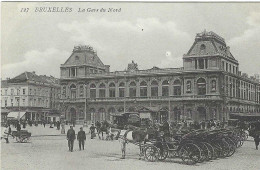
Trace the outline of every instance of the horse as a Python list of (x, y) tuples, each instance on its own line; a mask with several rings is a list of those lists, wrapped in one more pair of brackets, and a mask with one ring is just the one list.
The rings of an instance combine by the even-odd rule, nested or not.
[(100, 130), (99, 128), (98, 133), (99, 139), (101, 139), (100, 134), (101, 132), (102, 136), (102, 141), (104, 138), (104, 133), (107, 135), (109, 131), (110, 126), (109, 123), (105, 121), (106, 122), (102, 122), (101, 125)]

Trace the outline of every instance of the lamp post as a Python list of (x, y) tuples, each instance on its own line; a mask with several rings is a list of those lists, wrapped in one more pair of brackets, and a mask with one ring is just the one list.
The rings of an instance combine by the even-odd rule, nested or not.
[(85, 83), (84, 87), (85, 91), (85, 102), (84, 113), (85, 111), (84, 118), (84, 125), (82, 126), (87, 127), (87, 86)]

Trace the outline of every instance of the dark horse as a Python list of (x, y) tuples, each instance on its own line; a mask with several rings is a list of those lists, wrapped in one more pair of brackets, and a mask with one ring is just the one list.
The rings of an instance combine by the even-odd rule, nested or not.
[(146, 143), (148, 140), (149, 139), (148, 136), (154, 134), (155, 131), (154, 130), (145, 128), (146, 129), (139, 128), (132, 126), (127, 128), (129, 129), (127, 130), (121, 130), (119, 137), (120, 139), (119, 141), (121, 144), (122, 159), (125, 159), (126, 151), (126, 145), (128, 142), (131, 143), (138, 145), (140, 150), (139, 159), (141, 159), (141, 157), (143, 154), (143, 149), (142, 145), (146, 144)]
[(104, 138), (104, 133), (107, 134), (108, 134), (108, 128), (110, 127), (108, 122), (106, 121), (105, 121), (101, 123), (101, 126), (98, 132), (99, 139), (101, 139), (100, 134), (101, 132), (102, 136), (102, 141)]

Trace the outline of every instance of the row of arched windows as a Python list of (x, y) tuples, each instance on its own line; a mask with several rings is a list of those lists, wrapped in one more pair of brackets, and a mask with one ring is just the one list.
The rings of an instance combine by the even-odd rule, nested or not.
[[(106, 96), (106, 86), (103, 82), (97, 86), (93, 83), (91, 83), (89, 87), (90, 91), (90, 98), (105, 98)], [(121, 97), (125, 97), (126, 95), (126, 84), (123, 82), (119, 83), (119, 85), (117, 89), (115, 83), (111, 82), (113, 83), (109, 83), (108, 88), (108, 97), (112, 98), (116, 97), (116, 90), (119, 90), (118, 91), (118, 96)], [(206, 80), (203, 78), (199, 78), (197, 81), (197, 94), (200, 95), (206, 95)], [(172, 83), (173, 90), (172, 94), (175, 96), (181, 96), (182, 94), (182, 85), (181, 81), (178, 79)], [(129, 83), (128, 91), (129, 93), (129, 97), (137, 97), (137, 85), (135, 81), (133, 81)], [(139, 89), (140, 93), (140, 97), (147, 97), (148, 95), (148, 86), (146, 81), (141, 81), (140, 84)], [(159, 92), (159, 86), (158, 82), (154, 80), (151, 83), (150, 89), (151, 93), (151, 97), (155, 97), (159, 95), (158, 90)], [(169, 90), (170, 84), (168, 80), (164, 80), (161, 87), (160, 87), (162, 92), (161, 96), (169, 96)], [(192, 91), (192, 82), (193, 81), (190, 80), (186, 81), (186, 88), (184, 89), (187, 93), (191, 93)], [(70, 87), (70, 93), (71, 98), (76, 98), (76, 86), (77, 85), (73, 84)], [(84, 97), (84, 85), (80, 85), (79, 88), (79, 97)], [(211, 91), (216, 91), (216, 80), (212, 80), (211, 83)], [(63, 94), (66, 95), (66, 86), (63, 86)], [(97, 94), (97, 90), (98, 92), (98, 97)]]

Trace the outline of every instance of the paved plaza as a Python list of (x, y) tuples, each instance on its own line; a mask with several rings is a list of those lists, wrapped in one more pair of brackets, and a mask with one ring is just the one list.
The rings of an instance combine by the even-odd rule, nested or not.
[[(200, 170), (205, 169), (228, 170), (232, 169), (241, 170), (258, 170), (260, 166), (260, 150), (255, 150), (254, 143), (252, 138), (245, 142), (242, 148), (237, 149), (237, 151), (231, 158), (220, 159), (191, 166), (182, 164), (181, 160), (177, 158), (173, 159), (168, 159), (163, 162), (149, 162), (142, 160), (138, 160), (138, 156), (139, 148), (131, 143), (127, 145), (126, 159), (122, 160), (121, 158), (120, 143), (117, 141), (107, 141), (96, 139), (91, 140), (89, 134), (87, 134), (86, 147), (84, 151), (79, 151), (77, 142), (75, 142), (74, 148), (74, 152), (69, 152), (68, 150), (66, 136), (60, 134), (60, 131), (48, 127), (44, 128), (40, 125), (37, 127), (26, 127), (33, 134), (30, 143), (17, 143), (14, 139), (10, 138), (10, 143), (6, 144), (4, 140), (1, 141), (1, 169), (6, 170), (54, 170), (89, 169), (94, 170), (101, 169), (110, 170), (135, 170), (140, 169), (157, 170), (163, 167), (164, 170), (171, 169), (187, 169)], [(77, 134), (79, 126), (74, 127)], [(84, 131), (88, 132), (87, 127)], [(66, 130), (69, 128), (66, 125)]]

